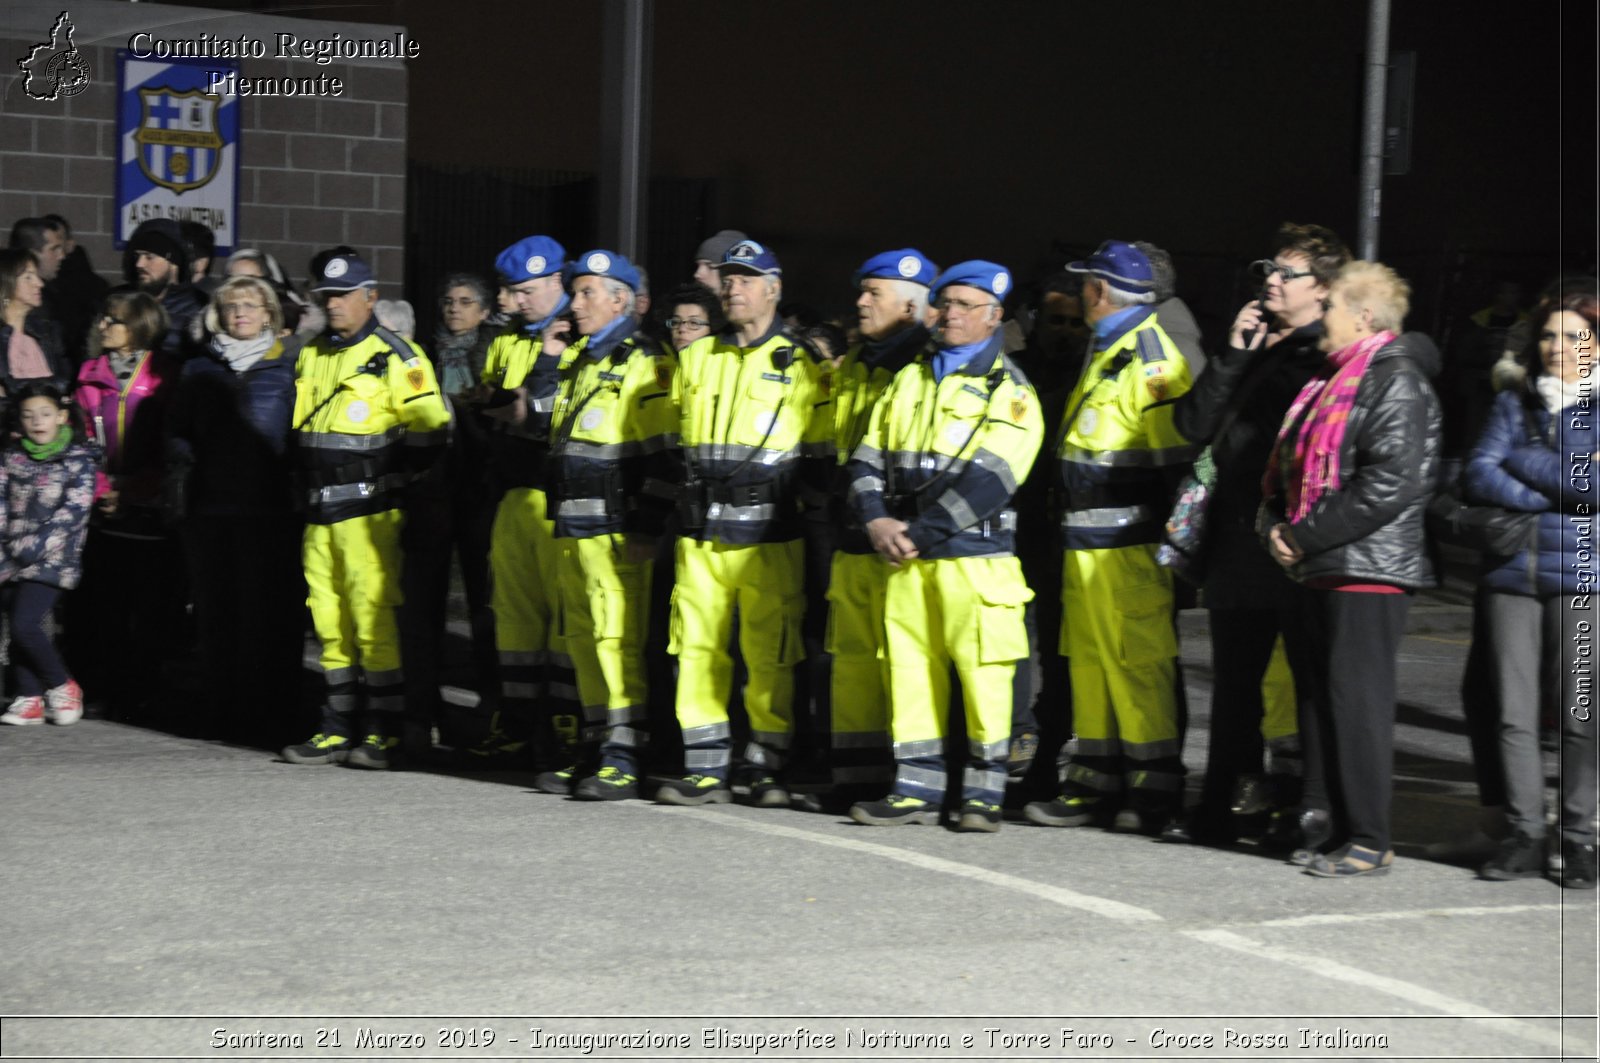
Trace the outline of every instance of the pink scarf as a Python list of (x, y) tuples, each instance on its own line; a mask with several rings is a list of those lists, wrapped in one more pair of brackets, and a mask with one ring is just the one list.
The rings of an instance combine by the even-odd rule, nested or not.
[(1321, 498), (1341, 485), (1341, 450), (1348, 419), (1362, 377), (1375, 353), (1396, 338), (1394, 333), (1386, 330), (1364, 338), (1327, 356), (1327, 367), (1311, 378), (1302, 388), (1287, 413), (1273, 449), (1262, 491), (1268, 497), (1278, 494), (1279, 474), (1287, 437), (1298, 423), (1284, 485), (1287, 490), (1288, 518), (1291, 525), (1302, 519)]

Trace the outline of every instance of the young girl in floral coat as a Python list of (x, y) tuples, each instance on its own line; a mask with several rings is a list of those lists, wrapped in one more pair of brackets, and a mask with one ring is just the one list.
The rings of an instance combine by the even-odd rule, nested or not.
[(75, 723), (82, 717), (82, 692), (68, 674), (44, 624), (61, 592), (77, 585), (81, 572), (81, 560), (99, 460), (98, 448), (75, 437), (61, 393), (51, 384), (27, 384), (14, 397), (22, 434), (0, 457), (0, 500), (5, 505), (0, 529), (0, 601), (10, 621), (12, 654), (18, 689), (0, 724), (29, 725), (49, 722), (62, 725)]

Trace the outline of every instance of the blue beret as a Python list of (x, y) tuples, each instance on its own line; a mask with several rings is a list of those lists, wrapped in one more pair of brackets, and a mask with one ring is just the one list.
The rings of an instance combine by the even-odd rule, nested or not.
[(855, 274), (853, 283), (857, 285), (864, 279), (875, 278), (903, 280), (926, 286), (931, 284), (938, 272), (936, 265), (914, 247), (880, 253), (868, 259)]
[(517, 284), (533, 279), (560, 273), (565, 265), (565, 250), (563, 246), (547, 236), (537, 235), (522, 239), (504, 250), (496, 259), (496, 270), (507, 284)]
[(1069, 263), (1066, 268), (1069, 272), (1090, 274), (1121, 290), (1133, 293), (1152, 292), (1155, 287), (1154, 273), (1148, 257), (1140, 250), (1127, 242), (1111, 240), (1104, 242), (1088, 259)]
[(598, 249), (581, 254), (574, 264), (570, 273), (571, 279), (587, 275), (606, 277), (622, 282), (637, 294), (641, 281), (639, 270), (623, 256), (613, 251)]
[(324, 262), (318, 275), (312, 278), (311, 291), (348, 291), (360, 288), (377, 286), (368, 262), (356, 255), (336, 255)]
[(953, 265), (941, 274), (932, 282), (930, 296), (936, 298), (944, 288), (953, 285), (971, 286), (993, 294), (997, 300), (1003, 300), (1012, 288), (1012, 279), (1008, 270), (999, 264), (982, 260), (970, 260)]
[(766, 275), (781, 275), (782, 271), (775, 254), (758, 242), (746, 239), (736, 243), (725, 252), (720, 263), (716, 267), (719, 272), (743, 272)]

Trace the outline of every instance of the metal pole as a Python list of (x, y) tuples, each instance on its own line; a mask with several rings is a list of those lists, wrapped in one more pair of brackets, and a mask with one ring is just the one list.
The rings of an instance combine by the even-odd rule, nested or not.
[(1369, 0), (1369, 17), (1366, 53), (1360, 186), (1358, 209), (1358, 254), (1364, 260), (1376, 259), (1381, 211), (1381, 191), (1384, 157), (1386, 94), (1389, 42), (1390, 0)]
[(650, 0), (605, 0), (603, 9), (602, 134), (597, 226), (601, 244), (639, 262), (645, 222), (648, 155), (648, 93), (650, 58)]

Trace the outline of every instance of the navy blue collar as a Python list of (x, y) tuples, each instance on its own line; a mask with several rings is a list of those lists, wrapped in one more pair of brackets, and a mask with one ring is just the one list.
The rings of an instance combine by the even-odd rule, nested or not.
[(871, 368), (882, 368), (896, 372), (910, 362), (927, 343), (930, 337), (929, 331), (923, 324), (917, 323), (878, 340), (866, 340), (863, 345), (862, 361)]
[(344, 348), (355, 345), (374, 333), (379, 326), (378, 318), (374, 313), (356, 334), (346, 337), (332, 331), (331, 327), (325, 330), (324, 335), (331, 347)]
[(554, 310), (545, 318), (536, 322), (526, 322), (521, 326), (521, 330), (532, 339), (536, 339), (570, 306), (570, 296), (563, 292), (562, 298)]
[(1128, 333), (1139, 327), (1156, 313), (1154, 307), (1149, 305), (1137, 305), (1118, 312), (1109, 319), (1112, 323), (1110, 328), (1103, 334), (1096, 328), (1093, 351), (1106, 351), (1119, 341)]

